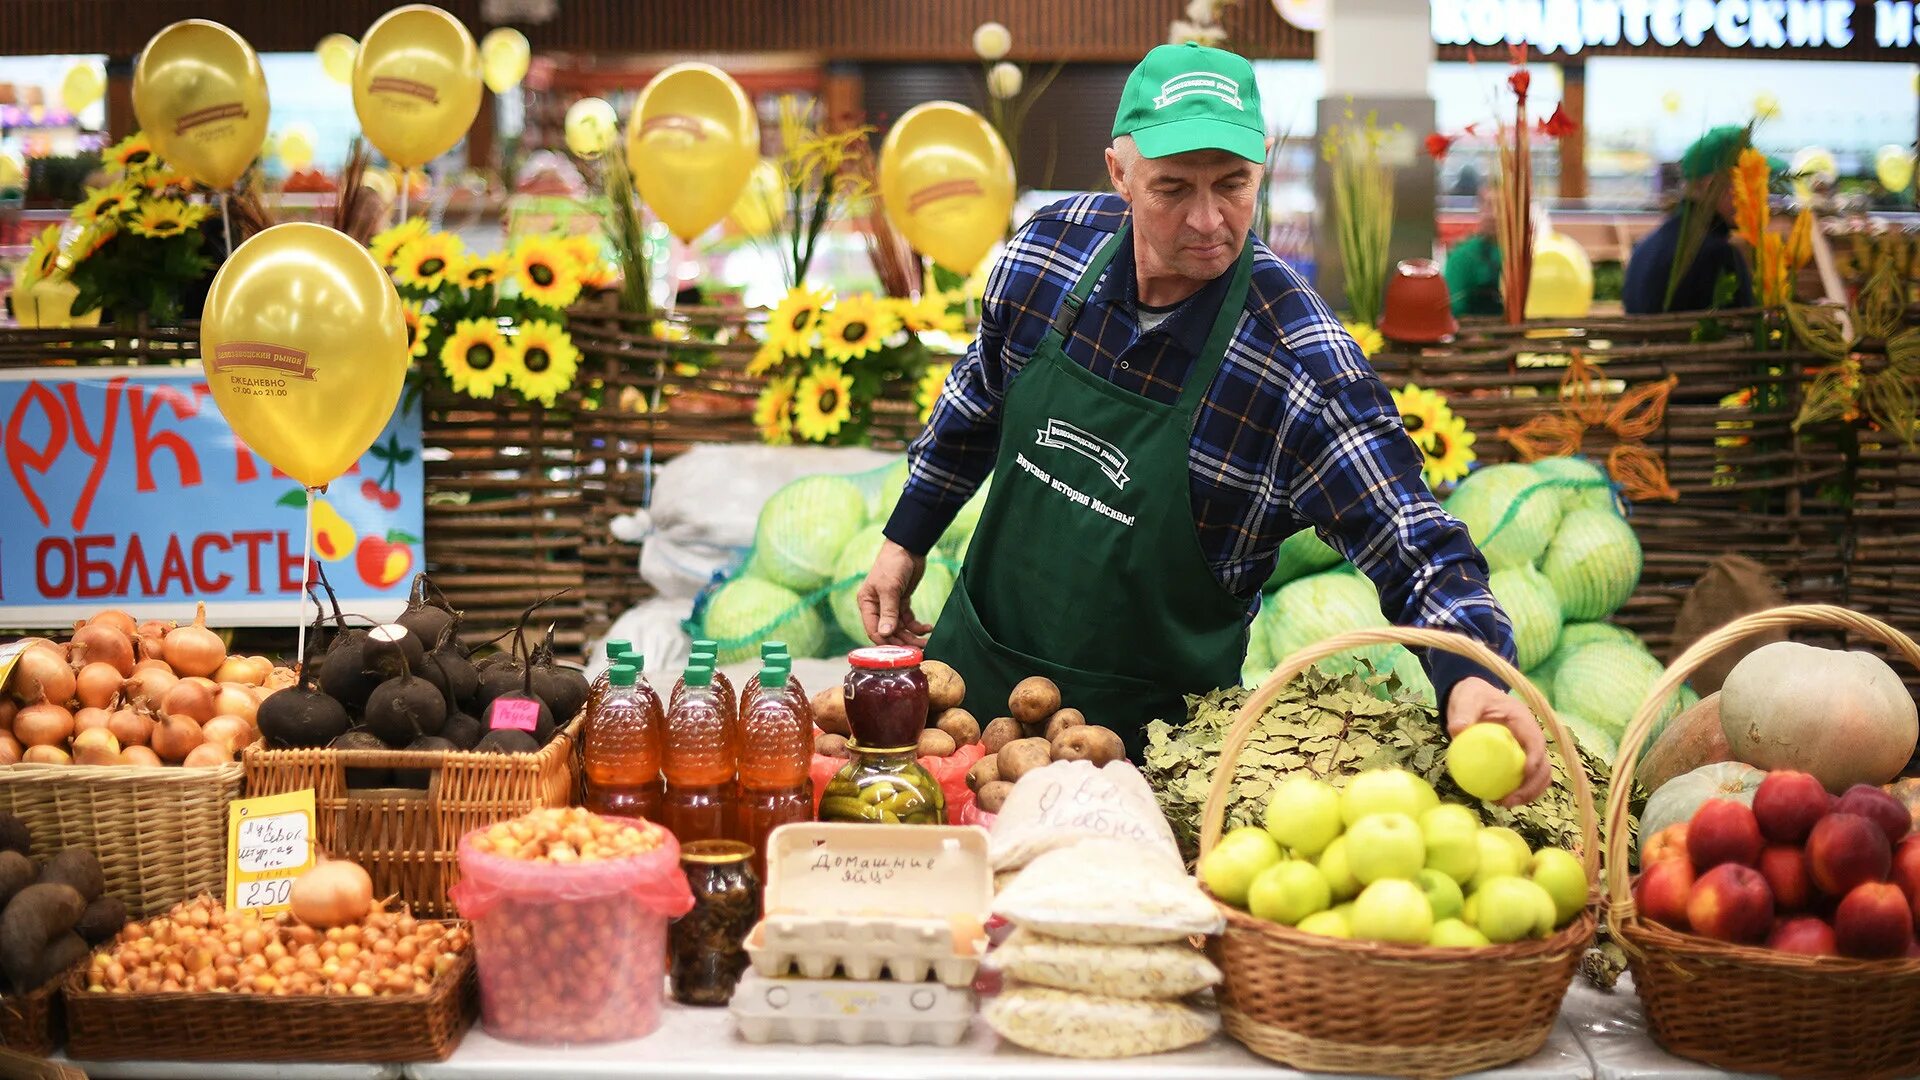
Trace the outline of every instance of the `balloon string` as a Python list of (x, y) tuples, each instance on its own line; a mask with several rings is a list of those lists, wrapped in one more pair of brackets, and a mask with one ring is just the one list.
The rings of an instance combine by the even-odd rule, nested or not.
[(404, 224), (408, 216), (408, 201), (410, 182), (410, 169), (402, 169), (400, 173), (398, 206), (399, 210), (399, 218), (397, 224)]
[[(301, 579), (301, 614), (297, 622), (297, 649), (295, 659), (295, 670), (302, 670), (305, 658), (305, 633), (308, 621), (304, 613), (304, 602), (308, 594), (311, 570), (311, 544), (313, 529), (314, 502), (318, 489), (310, 487), (306, 489), (306, 504), (303, 534), (303, 553)], [(313, 599), (319, 611), (319, 601), (317, 597)]]
[(222, 191), (219, 196), (225, 246), (227, 258), (232, 256), (233, 249), (230, 214), (229, 209), (229, 193)]

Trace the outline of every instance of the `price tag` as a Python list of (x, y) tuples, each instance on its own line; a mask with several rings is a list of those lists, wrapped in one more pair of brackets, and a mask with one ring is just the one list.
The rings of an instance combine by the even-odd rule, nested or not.
[(495, 730), (510, 729), (534, 732), (537, 728), (539, 702), (520, 699), (497, 699), (491, 704), (492, 712), (491, 728)]
[(315, 864), (314, 843), (315, 796), (312, 789), (240, 800), (230, 803), (226, 907), (259, 908), (267, 915), (287, 910), (292, 881)]

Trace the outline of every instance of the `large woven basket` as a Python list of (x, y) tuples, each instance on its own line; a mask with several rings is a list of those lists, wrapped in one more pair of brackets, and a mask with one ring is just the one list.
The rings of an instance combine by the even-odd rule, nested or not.
[(1607, 887), (1609, 925), (1623, 945), (1654, 1039), (1673, 1053), (1728, 1070), (1786, 1076), (1829, 1077), (1907, 1076), (1920, 1072), (1920, 959), (1867, 960), (1811, 957), (1725, 943), (1675, 931), (1638, 916), (1630, 889), (1626, 798), (1644, 744), (1664, 702), (1710, 657), (1754, 634), (1812, 627), (1846, 631), (1888, 646), (1911, 663), (1920, 667), (1920, 646), (1900, 631), (1869, 617), (1838, 607), (1810, 605), (1773, 608), (1740, 618), (1699, 640), (1672, 664), (1647, 697), (1622, 737), (1608, 807)]
[(0, 807), (22, 819), (31, 834), (32, 858), (41, 859), (74, 844), (96, 852), (103, 869), (107, 894), (121, 899), (135, 918), (153, 914), (195, 895), (224, 892), (228, 804), (240, 795), (244, 771), (238, 762), (207, 768), (17, 764), (0, 768)]
[[(66, 977), (55, 979), (27, 994), (0, 997), (0, 1046), (8, 1050), (40, 1057), (48, 1056), (62, 1043), (64, 1032), (61, 989)], [(84, 960), (72, 970), (84, 971), (87, 964)]]
[[(1225, 977), (1216, 992), (1226, 1032), (1263, 1057), (1306, 1071), (1429, 1077), (1452, 1076), (1507, 1064), (1535, 1054), (1550, 1034), (1566, 992), (1598, 925), (1593, 903), (1573, 922), (1547, 939), (1465, 950), (1347, 940), (1314, 935), (1258, 918), (1216, 900), (1228, 927), (1207, 949)], [(1242, 707), (1226, 739), (1202, 818), (1202, 857), (1218, 842), (1236, 762), (1255, 724), (1282, 688), (1314, 663), (1361, 646), (1396, 644), (1451, 652), (1481, 664), (1515, 687), (1546, 727), (1564, 763), (1580, 814), (1582, 857), (1590, 882), (1597, 876), (1598, 848), (1591, 792), (1572, 740), (1546, 700), (1518, 671), (1483, 645), (1459, 635), (1415, 628), (1380, 628), (1341, 634), (1288, 657)]]
[[(573, 744), (579, 736), (579, 718), (534, 754), (417, 751), (361, 751), (325, 749), (269, 749), (261, 742), (247, 748), (243, 755), (248, 796), (268, 795), (311, 788), (315, 791), (317, 843), (331, 855), (360, 863), (371, 875), (376, 896), (398, 895), (422, 918), (451, 918), (457, 914), (448, 892), (458, 880), (457, 844), (463, 834), (544, 807), (569, 805), (574, 790)], [(347, 769), (433, 770), (426, 790), (400, 788), (348, 789)]]

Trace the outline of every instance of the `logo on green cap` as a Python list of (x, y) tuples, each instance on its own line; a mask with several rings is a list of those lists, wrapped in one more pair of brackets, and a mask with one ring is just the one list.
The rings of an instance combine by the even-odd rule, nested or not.
[(1163, 83), (1160, 94), (1155, 98), (1155, 110), (1163, 109), (1185, 97), (1197, 94), (1203, 94), (1215, 97), (1237, 110), (1243, 108), (1237, 81), (1222, 75), (1206, 72), (1198, 72), (1178, 76)]

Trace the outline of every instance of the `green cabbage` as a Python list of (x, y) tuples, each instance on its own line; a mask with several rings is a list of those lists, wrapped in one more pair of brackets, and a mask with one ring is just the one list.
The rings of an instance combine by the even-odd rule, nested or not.
[[(883, 525), (875, 524), (862, 530), (849, 541), (836, 561), (832, 579), (834, 588), (828, 599), (828, 607), (838, 628), (857, 643), (867, 641), (863, 619), (858, 604), (858, 588), (873, 567), (884, 540)], [(909, 602), (914, 615), (922, 622), (935, 622), (955, 584), (952, 572), (941, 562), (929, 561), (920, 583), (911, 594)]]
[(964, 563), (973, 536), (985, 506), (992, 480), (991, 474), (970, 499), (963, 506), (938, 542), (938, 547), (957, 563)]
[(1519, 667), (1524, 671), (1537, 667), (1551, 656), (1562, 631), (1561, 606), (1552, 583), (1539, 571), (1527, 564), (1494, 571), (1490, 579), (1491, 590), (1512, 623)]
[(760, 641), (777, 639), (786, 642), (793, 657), (817, 657), (826, 643), (826, 623), (816, 609), (805, 605), (800, 594), (756, 577), (739, 577), (720, 587), (709, 600), (703, 619), (703, 635), (721, 642), (718, 662), (725, 664), (754, 657)]
[(1272, 591), (1288, 583), (1317, 572), (1337, 566), (1344, 561), (1340, 553), (1324, 542), (1311, 527), (1292, 534), (1279, 547), (1276, 564), (1265, 586), (1266, 591)]
[(1568, 512), (1583, 508), (1618, 513), (1615, 496), (1607, 473), (1589, 459), (1581, 457), (1551, 457), (1532, 462), (1531, 467), (1540, 479), (1571, 481), (1594, 485), (1585, 489), (1569, 490), (1562, 489), (1560, 493), (1564, 510)]
[[(1265, 601), (1277, 610), (1269, 646), (1276, 663), (1329, 637), (1353, 630), (1391, 625), (1381, 611), (1377, 590), (1369, 578), (1335, 569), (1288, 583)], [(1320, 662), (1317, 666), (1333, 674), (1359, 671), (1362, 657), (1384, 671), (1393, 645), (1385, 644), (1360, 648)]]
[(1562, 503), (1533, 470), (1522, 464), (1502, 463), (1477, 470), (1464, 479), (1446, 501), (1445, 509), (1464, 524), (1494, 570), (1534, 563), (1546, 549), (1562, 516)]
[(850, 539), (866, 525), (867, 500), (860, 485), (842, 476), (805, 477), (778, 490), (763, 507), (756, 524), (754, 548), (745, 573), (804, 595), (824, 586), (831, 580), (836, 558)]
[(1641, 546), (1630, 524), (1610, 510), (1582, 509), (1566, 514), (1547, 549), (1541, 568), (1554, 586), (1567, 619), (1584, 621), (1603, 619), (1623, 606), (1639, 581), (1643, 563)]
[(867, 521), (883, 524), (889, 519), (902, 494), (909, 475), (909, 462), (904, 456), (881, 472), (868, 499)]
[[(1661, 663), (1641, 648), (1617, 643), (1597, 643), (1579, 648), (1559, 666), (1550, 697), (1555, 707), (1587, 718), (1620, 741), (1626, 726), (1664, 672)], [(1667, 719), (1676, 714), (1682, 701), (1677, 693), (1667, 703), (1661, 714)]]

